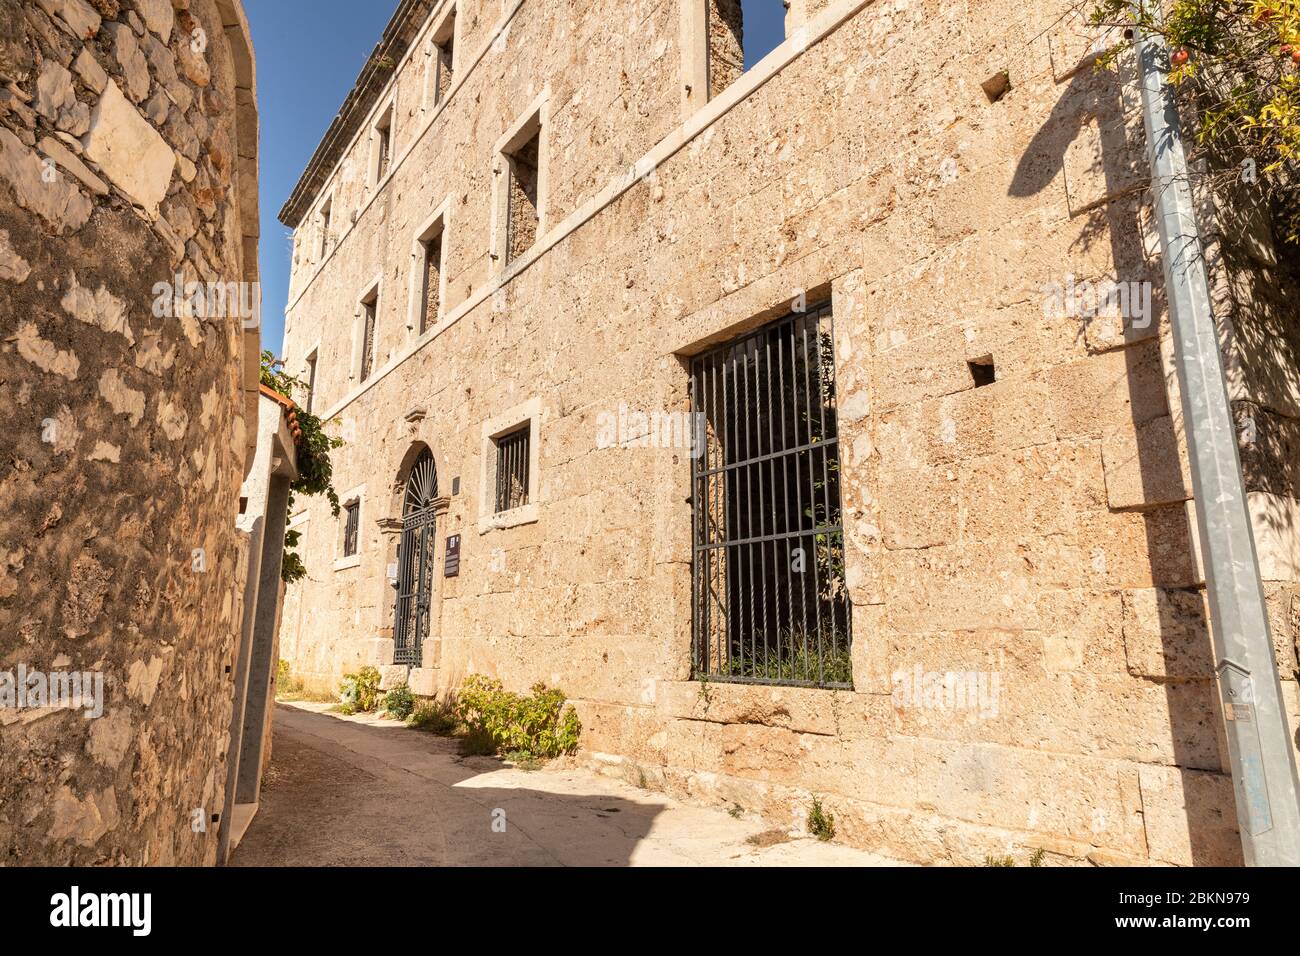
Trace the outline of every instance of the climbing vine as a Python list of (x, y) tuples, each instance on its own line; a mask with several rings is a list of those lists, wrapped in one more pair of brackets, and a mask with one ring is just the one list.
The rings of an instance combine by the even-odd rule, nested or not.
[[(340, 502), (332, 481), (331, 452), (343, 445), (342, 439), (326, 435), (321, 418), (296, 406), (292, 413), (294, 417), (298, 477), (291, 483), (288, 508), (292, 512), (295, 494), (324, 495), (330, 503), (332, 513), (336, 518), (340, 511)], [(268, 351), (261, 352), (261, 384), (293, 400), (294, 392), (308, 392), (308, 384), (284, 371), (283, 362)], [(300, 541), (300, 532), (288, 528), (285, 533), (285, 543), (281, 574), (283, 580), (291, 584), (306, 576), (306, 567), (296, 549)]]
[(1123, 28), (1130, 39), (1110, 50), (1101, 62), (1110, 67), (1132, 43), (1133, 30), (1140, 28), (1162, 37), (1171, 49), (1169, 79), (1194, 115), (1197, 143), (1212, 153), (1214, 167), (1250, 187), (1259, 186), (1258, 198), (1270, 207), (1280, 235), (1289, 243), (1300, 243), (1300, 200), (1296, 188), (1300, 172), (1300, 0), (1171, 0), (1163, 5), (1153, 0), (1092, 0), (1090, 19), (1094, 25)]

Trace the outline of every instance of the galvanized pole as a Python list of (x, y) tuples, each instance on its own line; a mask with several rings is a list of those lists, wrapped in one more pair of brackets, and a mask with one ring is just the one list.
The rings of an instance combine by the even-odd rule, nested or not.
[(1168, 52), (1161, 36), (1139, 28), (1136, 42), (1155, 205), (1191, 465), (1193, 490), (1211, 614), (1214, 647), (1245, 863), (1254, 866), (1300, 865), (1300, 818), (1296, 763), (1277, 670), (1214, 318), (1211, 309), (1207, 272), (1194, 211), (1180, 121), (1172, 92), (1167, 84)]

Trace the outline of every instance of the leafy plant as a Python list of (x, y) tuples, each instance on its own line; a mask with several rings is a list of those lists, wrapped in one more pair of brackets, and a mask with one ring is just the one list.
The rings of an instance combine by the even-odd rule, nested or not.
[[(291, 483), (287, 509), (292, 512), (295, 494), (322, 495), (329, 501), (332, 513), (336, 518), (340, 511), (340, 502), (332, 481), (331, 452), (343, 445), (342, 439), (326, 435), (321, 418), (299, 407), (293, 410), (299, 432), (295, 437), (298, 477)], [(284, 370), (283, 363), (269, 351), (262, 351), (260, 378), (261, 384), (293, 400), (295, 392), (308, 392), (311, 386)], [(286, 528), (281, 573), (282, 580), (292, 583), (306, 577), (306, 568), (296, 549), (300, 541), (300, 532)]]
[(405, 720), (411, 716), (415, 708), (415, 697), (405, 683), (391, 690), (385, 695), (383, 703), (385, 714), (394, 719)]
[(852, 685), (852, 662), (848, 636), (831, 625), (819, 641), (817, 634), (785, 629), (778, 630), (772, 644), (766, 644), (763, 633), (757, 632), (752, 643), (739, 642), (726, 662), (727, 673), (732, 676), (782, 681), (809, 681), (825, 685)]
[[(1269, 205), (1281, 234), (1289, 243), (1300, 243), (1300, 197), (1295, 189), (1300, 168), (1300, 0), (1172, 0), (1163, 6), (1151, 0), (1139, 4), (1124, 0), (1089, 0), (1090, 20), (1095, 25), (1126, 29), (1128, 37), (1141, 30), (1162, 37), (1172, 51), (1168, 79), (1192, 114), (1198, 146), (1204, 147), (1221, 177), (1260, 187), (1259, 200)], [(1130, 39), (1107, 52), (1099, 62), (1110, 68), (1133, 43)]]
[(381, 678), (377, 669), (372, 666), (364, 666), (358, 673), (345, 675), (340, 685), (340, 710), (345, 713), (368, 712), (375, 710), (378, 702), (378, 688)]
[(810, 833), (818, 839), (824, 842), (829, 841), (834, 837), (836, 831), (833, 814), (824, 808), (818, 797), (814, 796), (807, 817), (807, 827)]
[(443, 736), (451, 735), (460, 726), (453, 707), (446, 702), (435, 701), (418, 705), (407, 720), (408, 726)]
[(577, 746), (581, 725), (572, 707), (566, 705), (566, 697), (562, 691), (548, 688), (540, 682), (532, 685), (530, 697), (505, 690), (501, 682), (481, 675), (469, 675), (457, 696), (456, 714), (467, 730), (465, 745), (468, 749), (482, 751), (490, 745), (493, 751), (526, 755), (533, 758), (549, 758), (573, 751)]
[(988, 867), (1015, 867), (1016, 864), (1011, 856), (1008, 855), (999, 857), (986, 856), (984, 862), (983, 866)]
[(279, 659), (277, 664), (276, 681), (277, 695), (296, 695), (303, 692), (303, 681), (292, 676), (290, 662), (284, 659)]

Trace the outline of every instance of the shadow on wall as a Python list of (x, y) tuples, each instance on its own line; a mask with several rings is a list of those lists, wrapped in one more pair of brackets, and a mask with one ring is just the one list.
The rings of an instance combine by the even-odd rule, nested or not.
[[(1140, 760), (1134, 771), (1152, 861), (1189, 862), (1198, 865), (1242, 865), (1242, 856), (1213, 673), (1213, 652), (1188, 513), (1192, 486), (1181, 465), (1174, 418), (1181, 419), (1181, 408), (1171, 409), (1159, 343), (1170, 331), (1158, 245), (1144, 250), (1143, 231), (1155, 236), (1150, 210), (1149, 175), (1136, 70), (1122, 63), (1116, 72), (1084, 64), (1063, 86), (1055, 107), (1019, 161), (1008, 195), (1028, 198), (1063, 181), (1072, 218), (1086, 217), (1063, 273), (1084, 264), (1115, 274), (1074, 275), (1076, 282), (1109, 283), (1136, 293), (1135, 283), (1150, 283), (1149, 311), (1122, 319), (1111, 308), (1098, 315), (1078, 314), (1078, 337), (1091, 363), (1101, 363), (1122, 349), (1124, 372), (1112, 378), (1101, 364), (1095, 377), (1112, 383), (1098, 399), (1107, 408), (1128, 405), (1128, 422), (1107, 422), (1101, 440), (1108, 510), (1118, 523), (1126, 513), (1141, 515), (1149, 567), (1134, 566), (1119, 588), (1123, 604), (1123, 651), (1134, 688), (1141, 692), (1153, 685), (1164, 687), (1169, 717), (1169, 738), (1174, 766)], [(1133, 749), (1157, 750), (1159, 730), (1134, 723), (1116, 732), (1132, 735)], [(1118, 698), (1113, 713), (1119, 719), (1142, 710), (1137, 702)], [(1117, 569), (1102, 569), (1110, 589)], [(1107, 535), (1123, 525), (1106, 523)]]
[[(260, 810), (232, 858), (231, 866), (416, 866), (420, 865), (529, 866), (626, 866), (663, 808), (610, 796), (561, 793), (537, 789), (482, 786), (479, 778), (504, 768), (494, 757), (459, 757), (456, 741), (396, 725), (384, 726), (350, 723), (341, 731), (336, 717), (299, 711), (278, 707), (273, 780), (267, 782)], [(320, 727), (322, 735), (305, 744), (300, 733), (280, 733), (280, 722), (291, 712), (298, 726)]]

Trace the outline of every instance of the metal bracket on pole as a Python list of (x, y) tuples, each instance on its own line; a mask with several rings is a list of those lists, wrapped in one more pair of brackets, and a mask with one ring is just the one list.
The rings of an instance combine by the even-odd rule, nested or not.
[(1193, 490), (1210, 607), (1219, 692), (1221, 696), (1245, 864), (1257, 866), (1300, 865), (1300, 809), (1295, 756), (1283, 702), (1214, 317), (1212, 313), (1206, 267), (1195, 216), (1178, 110), (1167, 81), (1168, 53), (1161, 36), (1139, 28), (1136, 42), (1152, 183), (1191, 466)]

